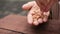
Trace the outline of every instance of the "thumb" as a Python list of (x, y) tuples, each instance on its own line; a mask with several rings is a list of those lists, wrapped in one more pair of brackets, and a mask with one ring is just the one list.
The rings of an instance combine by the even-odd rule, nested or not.
[(24, 10), (29, 10), (31, 7), (32, 9), (32, 7), (35, 3), (35, 1), (30, 1), (32, 2), (29, 2), (23, 5), (22, 8)]

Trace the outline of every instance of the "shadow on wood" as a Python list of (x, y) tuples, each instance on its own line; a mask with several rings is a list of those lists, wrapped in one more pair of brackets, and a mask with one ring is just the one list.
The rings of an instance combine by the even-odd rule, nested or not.
[[(60, 34), (60, 21), (58, 20), (50, 20), (46, 23), (41, 24), (38, 26), (33, 26), (27, 23), (26, 16), (14, 15), (9, 15), (4, 18), (0, 20), (0, 28), (4, 28), (7, 29), (16, 31), (21, 32), (28, 34)], [(5, 31), (3, 31), (0, 29), (0, 32), (3, 32)], [(8, 33), (8, 32), (7, 31), (7, 33)]]

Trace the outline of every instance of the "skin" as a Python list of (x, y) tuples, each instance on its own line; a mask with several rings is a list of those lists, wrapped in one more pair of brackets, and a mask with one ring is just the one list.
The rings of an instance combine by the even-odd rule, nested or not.
[(33, 23), (33, 18), (32, 13), (37, 14), (33, 12), (35, 11), (36, 12), (40, 11), (39, 12), (40, 15), (42, 11), (41, 12), (40, 8), (35, 1), (30, 1), (32, 2), (29, 2), (23, 5), (22, 8), (24, 10), (29, 10), (29, 12), (27, 16), (27, 20), (29, 24), (32, 24), (36, 26), (45, 22), (47, 22), (49, 14), (50, 14), (50, 11), (44, 12), (43, 11), (43, 15), (47, 15), (47, 17), (43, 17), (43, 20), (42, 18), (38, 18), (38, 20), (35, 20)]

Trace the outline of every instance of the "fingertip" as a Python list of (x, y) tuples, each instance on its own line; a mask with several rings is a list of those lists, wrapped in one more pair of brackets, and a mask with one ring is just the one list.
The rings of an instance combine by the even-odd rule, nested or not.
[(43, 21), (46, 22), (47, 22), (47, 18), (43, 18)]
[(33, 22), (33, 25), (38, 26), (39, 24), (37, 20)]
[(48, 16), (50, 15), (50, 11), (42, 13), (47, 16)]
[(22, 9), (25, 9), (25, 5), (26, 4), (22, 5)]
[(38, 21), (40, 24), (43, 23), (43, 22), (42, 18), (39, 18)]
[(30, 8), (26, 5), (28, 4), (24, 4), (22, 7), (23, 10), (28, 10)]
[(32, 8), (33, 5), (37, 3), (34, 1), (30, 1), (32, 2), (28, 2), (22, 6), (22, 9), (25, 10), (30, 10), (28, 9)]

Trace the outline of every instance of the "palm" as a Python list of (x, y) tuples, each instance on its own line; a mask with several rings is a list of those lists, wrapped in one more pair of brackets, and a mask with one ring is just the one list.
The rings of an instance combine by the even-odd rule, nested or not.
[[(48, 12), (43, 12), (40, 10), (40, 7), (38, 6), (35, 1), (29, 2), (28, 3), (24, 4), (22, 8), (26, 10), (29, 10), (29, 12), (27, 16), (27, 19), (29, 24), (34, 24), (35, 25), (41, 24), (41, 23), (46, 22), (48, 18), (50, 12), (48, 11)], [(46, 16), (43, 16), (43, 15), (46, 15)], [(42, 15), (43, 17), (41, 17)], [(30, 9), (30, 10), (29, 10)], [(43, 14), (43, 15), (42, 14)]]

